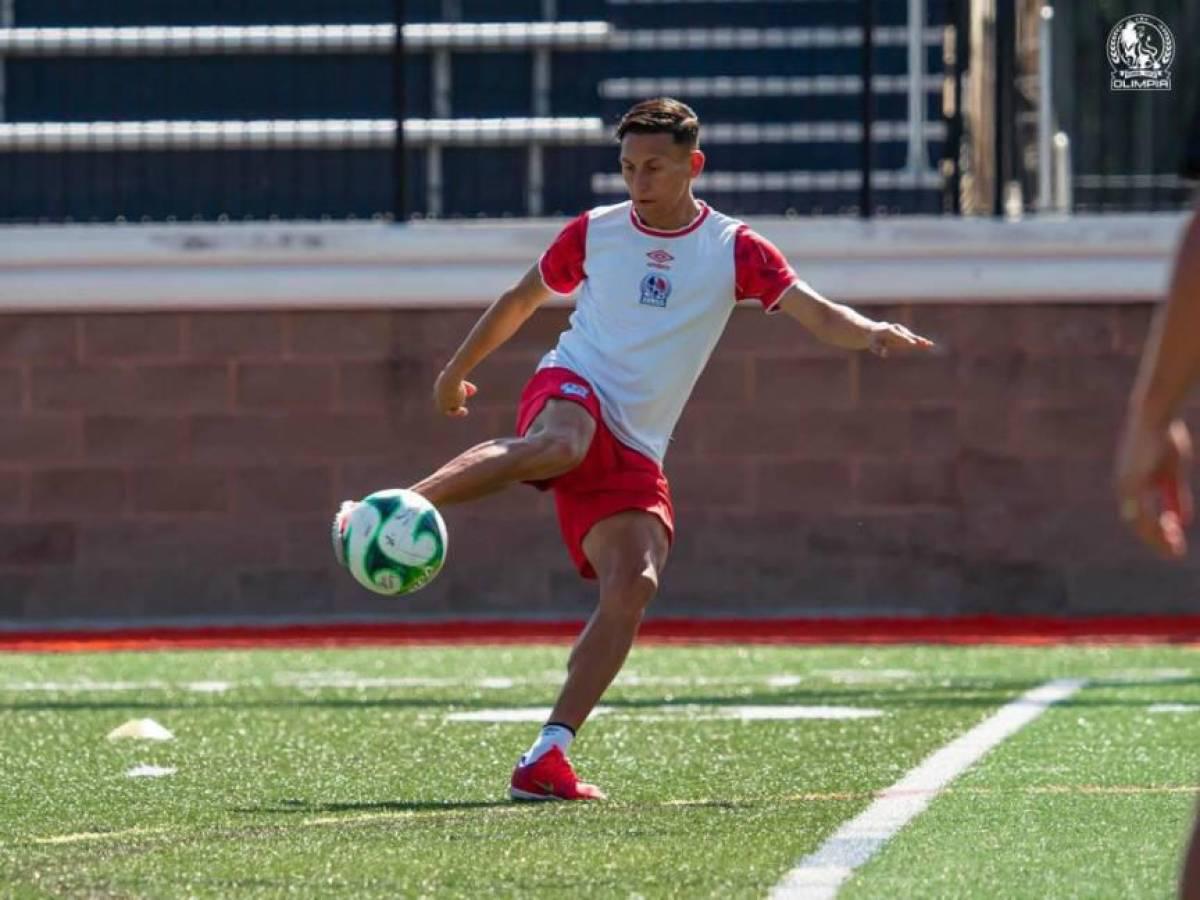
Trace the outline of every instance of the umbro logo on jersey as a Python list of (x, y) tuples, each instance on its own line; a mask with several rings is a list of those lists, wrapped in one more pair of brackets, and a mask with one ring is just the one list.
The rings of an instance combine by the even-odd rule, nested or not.
[(675, 259), (670, 253), (663, 249), (659, 248), (649, 252), (645, 255), (652, 261), (647, 264), (655, 268), (667, 269), (671, 268), (668, 264)]

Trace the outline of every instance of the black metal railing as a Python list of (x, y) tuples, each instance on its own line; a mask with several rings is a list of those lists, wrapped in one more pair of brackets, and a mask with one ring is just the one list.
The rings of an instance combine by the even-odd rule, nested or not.
[[(1115, 0), (1098, 0), (1092, 3), (1055, 4), (1053, 85), (1057, 124), (1070, 143), (1071, 210), (1079, 212), (1109, 212), (1182, 209), (1188, 205), (1195, 187), (1180, 177), (1187, 127), (1200, 102), (1200, 7), (1190, 0), (1143, 0), (1133, 5)], [(1155, 16), (1173, 32), (1174, 57), (1169, 66), (1172, 85), (1170, 90), (1130, 90), (1113, 88), (1114, 68), (1109, 59), (1109, 40), (1116, 26), (1134, 13)], [(1147, 39), (1157, 44), (1157, 34)]]
[[(862, 215), (959, 213), (964, 140), (963, 79), (969, 51), (970, 0), (698, 3), (683, 23), (667, 6), (599, 0), (559, 0), (555, 22), (537, 21), (547, 8), (540, 0), (476, 3), (435, 0), (207, 0), (163, 11), (160, 4), (85, 0), (15, 0), (15, 21), (0, 23), (0, 60), (5, 90), (0, 116), (0, 221), (59, 221), (389, 218), (564, 215), (624, 197), (611, 131), (620, 113), (639, 98), (669, 92), (698, 109), (709, 165), (697, 191), (731, 214)], [(450, 10), (457, 19), (506, 20), (507, 26), (481, 30), (469, 21), (440, 22)]]

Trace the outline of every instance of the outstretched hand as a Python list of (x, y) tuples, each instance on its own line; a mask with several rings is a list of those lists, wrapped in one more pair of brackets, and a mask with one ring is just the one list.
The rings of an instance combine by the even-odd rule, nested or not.
[(933, 341), (912, 332), (904, 326), (896, 323), (878, 322), (872, 331), (867, 349), (872, 353), (881, 357), (887, 357), (891, 351), (923, 351), (932, 349), (935, 345)]
[(434, 404), (438, 411), (446, 415), (454, 417), (461, 417), (469, 414), (466, 404), (467, 400), (476, 394), (478, 389), (473, 383), (443, 372), (437, 378), (434, 388)]
[(1193, 505), (1189, 481), (1192, 446), (1188, 429), (1181, 420), (1176, 420), (1163, 427), (1156, 427), (1132, 417), (1126, 426), (1120, 442), (1115, 478), (1119, 513), (1122, 520), (1144, 543), (1164, 557), (1179, 559), (1187, 552), (1185, 529), (1192, 519)]

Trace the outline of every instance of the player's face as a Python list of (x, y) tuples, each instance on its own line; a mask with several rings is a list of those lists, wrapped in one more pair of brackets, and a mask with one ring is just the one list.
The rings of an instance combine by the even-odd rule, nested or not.
[(691, 181), (698, 175), (704, 159), (700, 152), (674, 142), (670, 134), (645, 134), (629, 133), (622, 139), (620, 163), (625, 183), (639, 215), (657, 217), (685, 202)]

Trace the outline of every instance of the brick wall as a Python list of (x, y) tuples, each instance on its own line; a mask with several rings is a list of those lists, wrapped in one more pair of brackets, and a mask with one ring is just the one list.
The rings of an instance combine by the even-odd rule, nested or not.
[[(327, 534), (336, 500), (416, 480), (458, 450), (511, 429), (515, 398), (537, 359), (565, 324), (566, 310), (542, 310), (512, 342), (475, 373), (480, 392), (466, 420), (435, 417), (427, 397), (438, 367), (473, 323), (478, 310), (395, 312), (7, 315), (0, 320), (0, 619), (10, 622), (179, 617), (502, 616), (580, 615), (590, 608), (593, 588), (576, 579), (558, 539), (551, 499), (523, 487), (446, 513), (451, 539), (449, 566), (433, 586), (406, 600), (388, 601), (362, 591), (332, 564)], [(1193, 611), (1198, 567), (1163, 567), (1131, 543), (1115, 524), (1108, 485), (1112, 443), (1149, 316), (1146, 305), (964, 305), (878, 307), (873, 314), (905, 322), (943, 342), (944, 356), (881, 360), (820, 347), (789, 319), (738, 311), (682, 419), (666, 465), (676, 496), (679, 534), (657, 609), (662, 614), (1020, 613), (1103, 613)]]

